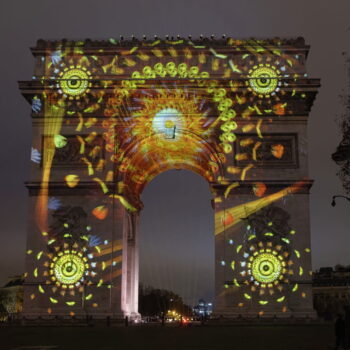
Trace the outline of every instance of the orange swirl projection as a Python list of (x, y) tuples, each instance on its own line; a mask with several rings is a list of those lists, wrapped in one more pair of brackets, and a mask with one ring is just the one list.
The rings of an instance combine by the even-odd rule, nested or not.
[[(250, 215), (254, 213), (276, 201), (290, 194), (300, 191), (307, 182), (300, 181), (289, 187), (260, 199), (242, 204), (234, 207), (219, 211), (220, 212), (215, 213), (215, 235), (219, 234), (223, 232), (227, 229), (237, 224)], [(227, 221), (227, 216), (232, 217), (232, 220)]]
[[(212, 181), (220, 175), (220, 161), (226, 157), (210, 145), (213, 132), (214, 114), (217, 108), (211, 104), (207, 94), (201, 94), (188, 91), (184, 88), (177, 87), (168, 91), (164, 89), (153, 89), (141, 90), (136, 97), (133, 92), (129, 92), (128, 109), (128, 117), (124, 117), (122, 122), (113, 117), (105, 126), (107, 130), (104, 134), (107, 143), (106, 147), (107, 151), (114, 150), (114, 131), (118, 129), (118, 146), (115, 154), (111, 154), (111, 160), (120, 164), (119, 171), (125, 174), (124, 185), (127, 189), (132, 188), (135, 194), (141, 193), (143, 187), (159, 173), (180, 166), (194, 171), (205, 177), (208, 181)], [(109, 112), (113, 106), (107, 106)]]

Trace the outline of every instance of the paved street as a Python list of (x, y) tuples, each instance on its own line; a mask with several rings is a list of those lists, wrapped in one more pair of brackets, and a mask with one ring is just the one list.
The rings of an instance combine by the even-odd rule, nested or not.
[(167, 327), (143, 325), (130, 327), (116, 326), (108, 328), (100, 326), (88, 327), (17, 327), (0, 327), (1, 349), (6, 350), (14, 349), (19, 350), (42, 350), (46, 349), (69, 350), (110, 350), (114, 349), (143, 350), (154, 349), (179, 350), (211, 350), (232, 349), (243, 350), (247, 349), (272, 350), (329, 350), (334, 341), (332, 325), (268, 326), (228, 326), (178, 327)]

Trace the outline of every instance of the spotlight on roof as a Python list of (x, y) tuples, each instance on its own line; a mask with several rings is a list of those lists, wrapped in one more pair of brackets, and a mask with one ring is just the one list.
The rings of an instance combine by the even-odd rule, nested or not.
[(124, 38), (121, 34), (120, 36), (120, 40), (123, 41), (124, 39)]
[(222, 37), (224, 39), (226, 39), (226, 34), (223, 34)]
[(209, 37), (213, 40), (215, 36), (213, 34)]

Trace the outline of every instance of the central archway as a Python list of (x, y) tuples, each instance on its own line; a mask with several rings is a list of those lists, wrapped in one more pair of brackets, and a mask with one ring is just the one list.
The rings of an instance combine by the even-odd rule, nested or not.
[(169, 290), (181, 296), (185, 303), (193, 306), (200, 298), (212, 301), (214, 297), (214, 271), (215, 263), (214, 248), (215, 244), (214, 231), (214, 220), (213, 209), (210, 202), (212, 198), (207, 181), (190, 171), (167, 171), (159, 175), (146, 186), (142, 194), (142, 201), (145, 206), (141, 213), (139, 246), (140, 256), (140, 282), (143, 286)]
[[(168, 139), (166, 133), (158, 132), (131, 145), (126, 151), (122, 163), (126, 160), (125, 169), (121, 167), (119, 183), (123, 184), (123, 188), (127, 201), (132, 209), (124, 213), (127, 217), (124, 236), (122, 288), (122, 309), (125, 314), (133, 318), (138, 317), (139, 266), (140, 211), (144, 207), (140, 197), (146, 185), (158, 175), (170, 170), (177, 169), (189, 170), (206, 180), (209, 186), (217, 182), (218, 178), (223, 177), (224, 170), (220, 156), (214, 148), (204, 139), (190, 130), (184, 129), (179, 129), (180, 139), (176, 140), (176, 133), (172, 139)], [(141, 152), (146, 146), (147, 154)], [(133, 181), (132, 186), (128, 184)], [(154, 148), (150, 149), (149, 144)], [(183, 116), (189, 118), (192, 116)]]

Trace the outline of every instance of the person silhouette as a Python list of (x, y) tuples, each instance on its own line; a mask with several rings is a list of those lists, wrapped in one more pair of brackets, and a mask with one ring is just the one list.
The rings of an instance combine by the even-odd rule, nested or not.
[(346, 349), (345, 341), (346, 333), (346, 328), (345, 321), (343, 317), (343, 315), (339, 314), (336, 320), (335, 325), (336, 346), (336, 349), (341, 349), (339, 348), (340, 346), (344, 349)]

